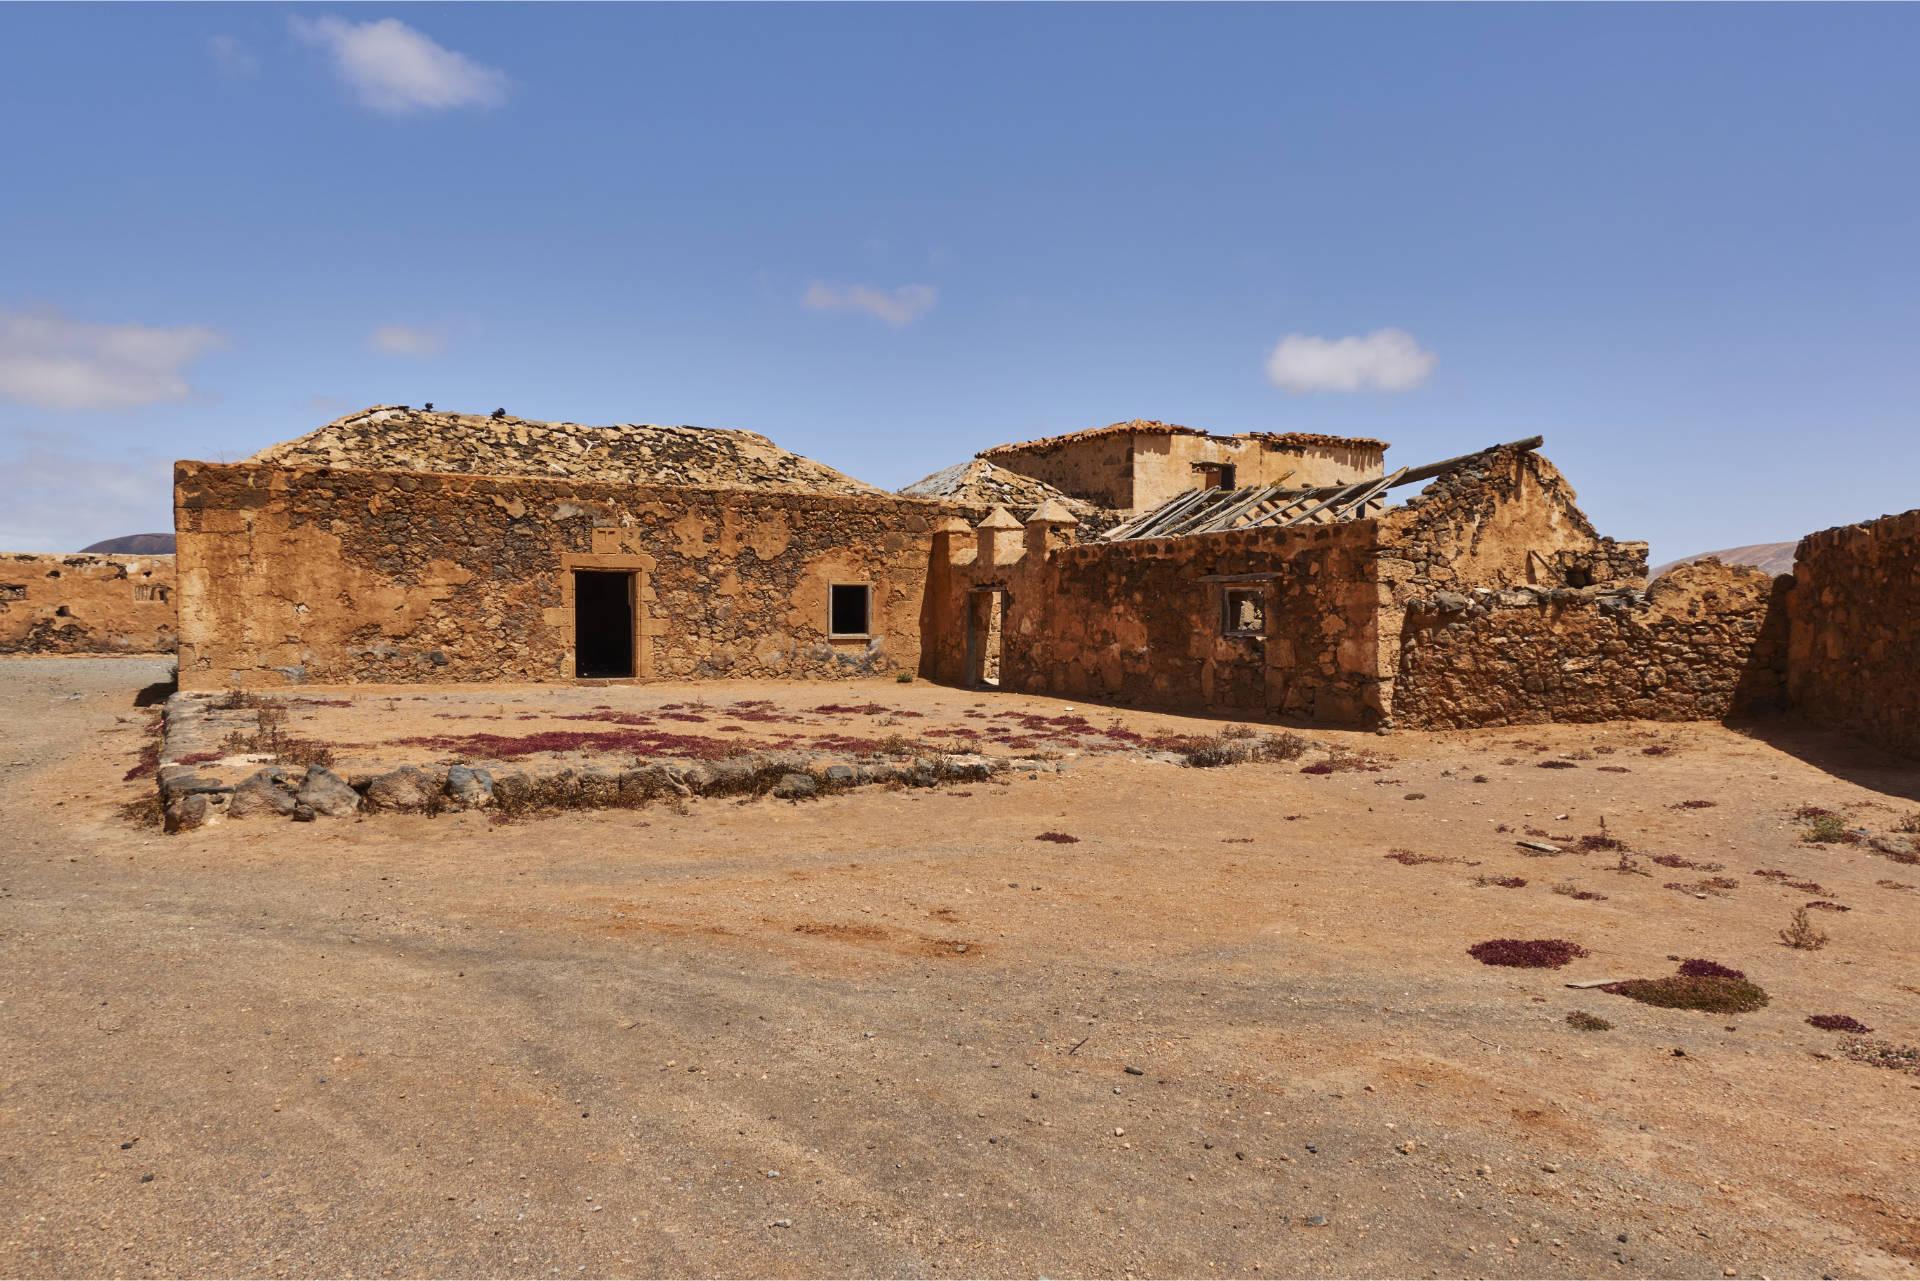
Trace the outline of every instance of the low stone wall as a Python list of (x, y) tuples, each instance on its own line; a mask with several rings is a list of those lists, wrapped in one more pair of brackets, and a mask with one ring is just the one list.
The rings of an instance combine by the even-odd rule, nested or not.
[(156, 779), (165, 830), (174, 834), (234, 819), (269, 818), (310, 821), (378, 813), (440, 813), (486, 808), (510, 816), (568, 809), (639, 808), (658, 800), (704, 796), (768, 796), (796, 801), (857, 786), (887, 784), (911, 787), (978, 781), (1009, 771), (1059, 772), (1060, 761), (944, 753), (895, 758), (849, 760), (802, 751), (745, 753), (716, 761), (664, 760), (617, 768), (569, 767), (533, 772), (462, 763), (406, 765), (376, 773), (339, 773), (320, 765), (289, 767), (262, 756), (233, 752), (229, 739), (257, 735), (263, 726), (257, 708), (227, 706), (228, 696), (184, 691), (168, 699)]
[(1721, 719), (1733, 712), (1780, 704), (1784, 693), (1781, 671), (1785, 657), (1784, 583), (1749, 567), (1724, 566), (1710, 559), (1677, 569), (1642, 592), (1629, 590), (1513, 588), (1462, 594), (1445, 593), (1408, 604), (1394, 695), (1395, 720), (1401, 727), (1434, 729), (1636, 718), (1673, 721)]
[(1849, 730), (1902, 754), (1920, 756), (1920, 509), (1869, 522), (1831, 529), (1806, 536), (1796, 550), (1786, 685), (1796, 710), (1811, 720)]
[(117, 654), (174, 652), (177, 634), (174, 557), (85, 554), (61, 555), (0, 554), (0, 654)]

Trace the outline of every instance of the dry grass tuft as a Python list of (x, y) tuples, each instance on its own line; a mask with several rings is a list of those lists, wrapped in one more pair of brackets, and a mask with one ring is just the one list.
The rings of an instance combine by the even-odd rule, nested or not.
[(1795, 909), (1788, 926), (1780, 932), (1779, 937), (1785, 945), (1800, 950), (1817, 950), (1829, 943), (1829, 936), (1814, 926), (1805, 907)]

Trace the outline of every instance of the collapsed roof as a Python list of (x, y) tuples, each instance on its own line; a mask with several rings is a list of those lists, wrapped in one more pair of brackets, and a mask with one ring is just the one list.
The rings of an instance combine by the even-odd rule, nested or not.
[(1099, 510), (1095, 505), (1065, 494), (1050, 484), (1000, 466), (981, 457), (943, 469), (897, 491), (900, 496), (938, 500), (986, 507), (1003, 506), (1009, 509), (1036, 509), (1050, 501), (1063, 505), (1078, 518)]
[(1281, 485), (1191, 490), (1176, 496), (1153, 510), (1118, 525), (1101, 536), (1104, 541), (1175, 537), (1251, 528), (1320, 525), (1375, 516), (1386, 506), (1381, 496), (1390, 488), (1445, 477), (1469, 468), (1501, 450), (1533, 451), (1543, 443), (1543, 437), (1536, 436), (1416, 468), (1402, 468), (1388, 475), (1339, 486), (1293, 489)]
[(1017, 453), (1046, 452), (1062, 447), (1115, 436), (1195, 436), (1237, 444), (1256, 443), (1271, 449), (1292, 450), (1317, 447), (1385, 451), (1387, 442), (1365, 437), (1341, 437), (1309, 432), (1247, 432), (1222, 435), (1187, 426), (1150, 419), (1135, 419), (1022, 442), (1001, 444), (982, 451), (976, 456), (987, 459)]
[(335, 421), (311, 433), (257, 452), (247, 462), (354, 470), (396, 470), (570, 479), (598, 483), (678, 485), (875, 496), (885, 492), (811, 459), (785, 451), (761, 434), (742, 430), (644, 424), (594, 426), (412, 409), (406, 406), (375, 406)]

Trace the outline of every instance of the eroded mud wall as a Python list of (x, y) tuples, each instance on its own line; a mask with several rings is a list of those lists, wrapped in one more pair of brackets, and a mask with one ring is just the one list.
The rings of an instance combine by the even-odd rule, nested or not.
[[(714, 488), (638, 487), (520, 478), (183, 463), (176, 469), (183, 689), (313, 682), (563, 680), (574, 679), (574, 570), (608, 570), (635, 574), (635, 675), (642, 677), (838, 677), (912, 670), (918, 665), (920, 616), (934, 504), (914, 500)], [(834, 583), (872, 588), (871, 623), (865, 637), (830, 639), (828, 605)]]
[(52, 654), (172, 652), (176, 641), (175, 564), (174, 556), (58, 555), (0, 554), (0, 653), (39, 653)]

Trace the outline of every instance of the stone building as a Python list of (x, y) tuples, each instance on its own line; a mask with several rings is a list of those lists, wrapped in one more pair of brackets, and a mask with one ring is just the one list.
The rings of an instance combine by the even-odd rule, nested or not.
[[(180, 681), (188, 689), (355, 682), (839, 677), (910, 672), (944, 682), (1232, 716), (1269, 714), (1351, 726), (1457, 727), (1619, 718), (1704, 719), (1810, 697), (1912, 749), (1909, 712), (1920, 684), (1911, 629), (1875, 632), (1874, 594), (1907, 601), (1920, 579), (1912, 518), (1809, 538), (1800, 550), (1818, 591), (1790, 607), (1794, 580), (1702, 561), (1647, 585), (1645, 544), (1600, 536), (1534, 438), (1422, 466), (1390, 469), (1382, 441), (1301, 433), (1217, 435), (1149, 419), (995, 448), (890, 495), (749, 432), (643, 425), (592, 427), (378, 406), (232, 465), (184, 462), (176, 467)], [(1859, 698), (1862, 675), (1904, 690), (1890, 701)]]
[(918, 670), (924, 582), (937, 503), (887, 494), (748, 432), (648, 425), (594, 427), (378, 406), (232, 465), (180, 462), (174, 474), (180, 593), (180, 681), (184, 690), (293, 683), (843, 676)]
[[(1391, 722), (1403, 701), (1438, 723), (1429, 670), (1413, 660), (1431, 629), (1479, 619), (1501, 604), (1550, 600), (1562, 609), (1607, 601), (1631, 609), (1644, 598), (1646, 545), (1601, 537), (1577, 506), (1571, 486), (1527, 441), (1384, 475), (1376, 441), (1346, 450), (1315, 437), (1302, 449), (1334, 478), (1322, 484), (1257, 483), (1222, 491), (1197, 483), (1090, 542), (1077, 539), (1073, 513), (1056, 503), (1017, 521), (1002, 508), (972, 530), (950, 520), (937, 531), (929, 589), (936, 625), (923, 646), (934, 678), (1031, 692), (1236, 714), (1278, 714), (1348, 725)], [(1395, 506), (1385, 505), (1394, 488), (1425, 480), (1427, 486)], [(1527, 708), (1502, 708), (1487, 719), (1546, 719)]]
[(1386, 444), (1376, 440), (1303, 433), (1246, 433), (1220, 436), (1177, 424), (1138, 419), (1094, 429), (990, 448), (977, 457), (998, 467), (1045, 482), (1064, 495), (1125, 514), (1148, 511), (1195, 487), (1228, 489), (1285, 484), (1301, 489), (1344, 484), (1381, 477)]
[(52, 555), (0, 554), (0, 654), (161, 653), (175, 648), (174, 557), (170, 555), (135, 556), (91, 554)]

